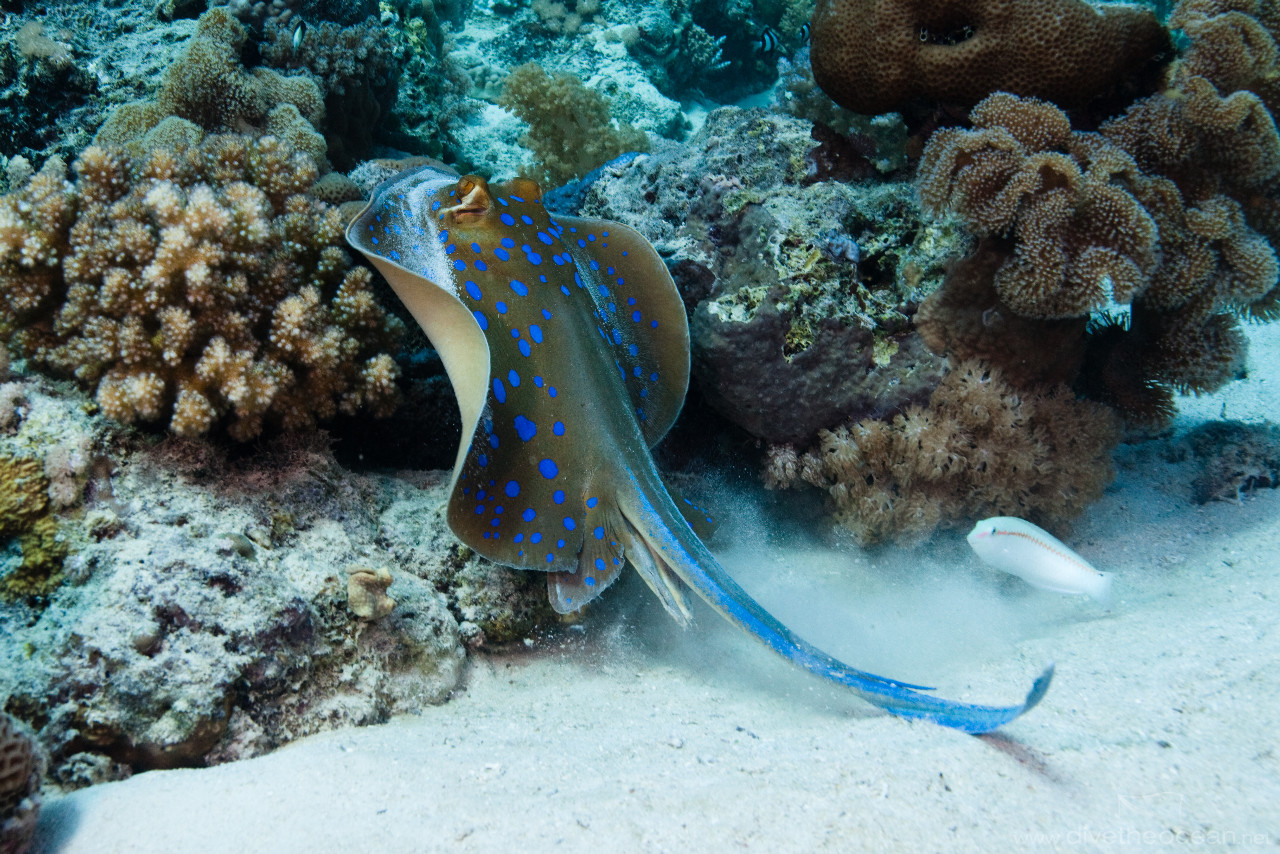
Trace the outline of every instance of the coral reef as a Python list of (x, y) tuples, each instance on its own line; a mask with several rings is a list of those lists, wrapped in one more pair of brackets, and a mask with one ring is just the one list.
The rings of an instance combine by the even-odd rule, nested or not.
[(1050, 100), (1062, 106), (1082, 106), (1122, 81), (1132, 83), (1149, 74), (1153, 66), (1172, 55), (1170, 37), (1151, 11), (1134, 5), (1093, 5), (1082, 0), (1045, 0), (1035, 3), (1008, 0), (819, 0), (812, 21), (812, 60), (815, 80), (837, 103), (857, 112), (871, 114), (901, 111), (921, 100), (969, 107), (998, 90)]
[(1017, 392), (997, 372), (971, 360), (954, 365), (934, 391), (927, 407), (911, 407), (891, 420), (866, 420), (819, 434), (819, 447), (801, 455), (788, 445), (771, 448), (765, 482), (776, 488), (808, 483), (827, 491), (834, 505), (836, 519), (864, 545), (924, 536), (939, 526), (963, 526), (986, 516), (1011, 515), (1028, 519), (1050, 529), (1060, 529), (1099, 496), (1114, 476), (1110, 453), (1120, 437), (1116, 417), (1103, 405), (1078, 400), (1064, 385), (1037, 393)]
[(625, 152), (649, 150), (649, 141), (644, 133), (628, 125), (615, 126), (610, 117), (609, 104), (602, 95), (586, 87), (578, 77), (566, 73), (548, 74), (538, 65), (531, 63), (513, 69), (504, 83), (500, 103), (530, 125), (529, 133), (520, 141), (535, 155), (535, 162), (526, 174), (548, 187), (558, 186), (570, 180), (583, 177), (597, 167)]
[(1193, 499), (1200, 504), (1220, 500), (1239, 503), (1244, 495), (1260, 488), (1277, 488), (1280, 484), (1280, 427), (1272, 423), (1248, 424), (1237, 421), (1220, 421), (1201, 424), (1184, 435), (1173, 450), (1175, 460), (1189, 455), (1195, 459), (1198, 469), (1192, 482)]
[[(319, 440), (293, 438), (262, 442), (255, 454), (229, 454), (204, 442), (116, 435), (89, 479), (83, 513), (66, 520), (79, 541), (63, 565), (68, 579), (42, 603), (0, 601), (0, 692), (10, 713), (32, 724), (51, 755), (51, 778), (73, 788), (147, 768), (226, 761), (251, 756), (319, 730), (376, 722), (444, 700), (460, 679), (464, 640), (470, 645), (518, 640), (548, 614), (543, 579), (494, 567), (457, 547), (441, 515), (448, 484), (439, 472), (402, 477), (351, 474), (338, 466)], [(53, 426), (84, 422), (83, 396), (39, 377), (19, 382), (25, 402), (17, 435), (5, 440), (27, 447)], [(363, 620), (349, 611), (346, 565), (386, 567), (394, 574), (397, 608), (378, 621)]]
[[(300, 117), (314, 128), (324, 117), (323, 95), (309, 76), (301, 75), (286, 77), (264, 67), (248, 72), (240, 62), (240, 54), (248, 35), (244, 27), (223, 9), (212, 9), (199, 18), (193, 37), (177, 61), (169, 67), (160, 86), (152, 98), (121, 105), (115, 109), (93, 139), (101, 146), (129, 146), (136, 155), (150, 147), (141, 142), (147, 135), (158, 131), (167, 118), (176, 117), (209, 132), (242, 131), (252, 128), (266, 131), (270, 114), (283, 104), (292, 105)], [(313, 157), (323, 158), (323, 149), (310, 151)], [(162, 135), (160, 141), (171, 141)]]
[(338, 413), (364, 408), (384, 414), (396, 405), (396, 366), (382, 348), (394, 345), (402, 325), (373, 301), (368, 270), (353, 267), (342, 246), (342, 220), (337, 210), (305, 194), (319, 172), (313, 161), (277, 138), (216, 135), (186, 148), (155, 147), (141, 157), (98, 147), (88, 148), (75, 163), (76, 182), (67, 182), (62, 162), (53, 159), (23, 186), (0, 200), (0, 333), (17, 353), (96, 389), (96, 399), (109, 416), (124, 422), (164, 420), (178, 435), (204, 434), (220, 423), (239, 441), (256, 436), (266, 422), (296, 430)]
[(918, 300), (941, 280), (943, 259), (964, 245), (947, 225), (924, 221), (906, 183), (851, 184), (820, 179), (826, 155), (809, 122), (776, 113), (727, 107), (711, 112), (701, 130), (683, 147), (662, 143), (653, 154), (605, 171), (588, 192), (582, 213), (625, 222), (645, 234), (667, 261), (691, 315), (694, 381), (717, 411), (756, 436), (775, 442), (807, 441), (819, 430), (852, 418), (885, 417), (912, 403), (923, 403), (941, 375), (942, 360), (928, 354), (909, 324)]
[(304, 69), (317, 81), (324, 98), (323, 130), (329, 143), (328, 155), (339, 168), (349, 168), (372, 149), (375, 133), (396, 101), (404, 51), (398, 29), (384, 27), (375, 16), (359, 24), (345, 27), (328, 21), (309, 26), (295, 47), (293, 26), (275, 20), (266, 26), (266, 40), (261, 49), (265, 65), (283, 70)]
[(0, 712), (0, 851), (4, 854), (25, 854), (34, 838), (37, 817), (40, 805), (40, 787), (44, 766), (43, 755), (35, 741), (22, 725), (4, 712)]
[[(1235, 318), (1272, 299), (1280, 274), (1275, 253), (1264, 237), (1249, 227), (1240, 201), (1219, 192), (1219, 180), (1198, 196), (1186, 196), (1170, 178), (1147, 173), (1117, 141), (1126, 141), (1115, 125), (1098, 133), (1074, 131), (1061, 109), (1042, 101), (996, 92), (971, 112), (972, 129), (943, 129), (930, 138), (920, 165), (920, 195), (927, 210), (957, 213), (983, 240), (981, 257), (963, 261), (921, 312), (922, 331), (934, 347), (960, 358), (983, 357), (1007, 369), (1013, 381), (1037, 380), (1035, 364), (1070, 382), (1067, 366), (1089, 365), (1080, 379), (1088, 393), (1119, 408), (1136, 424), (1159, 424), (1172, 410), (1172, 390), (1197, 393), (1215, 390), (1242, 372), (1246, 345)], [(1008, 343), (1005, 327), (990, 321), (1012, 315), (1030, 321), (1076, 321), (1081, 334), (1088, 317), (1117, 305), (1133, 307), (1126, 322), (1095, 322), (1087, 355), (1071, 341), (1071, 323), (1054, 325), (1053, 348), (1034, 354), (1035, 323), (1014, 322)], [(1205, 162), (1206, 176), (1224, 167)], [(1133, 112), (1120, 121), (1134, 128)], [(980, 280), (991, 274), (990, 290)]]

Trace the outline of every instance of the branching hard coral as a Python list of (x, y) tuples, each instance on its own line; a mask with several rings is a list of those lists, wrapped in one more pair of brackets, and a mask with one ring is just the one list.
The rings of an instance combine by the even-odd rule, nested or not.
[(588, 87), (576, 76), (568, 73), (549, 75), (534, 62), (512, 69), (504, 84), (500, 103), (530, 125), (530, 132), (520, 140), (535, 155), (535, 165), (529, 175), (549, 189), (585, 175), (595, 168), (625, 152), (650, 150), (646, 133), (628, 125), (615, 126), (610, 117), (609, 104), (603, 96)]
[(1171, 52), (1169, 36), (1150, 10), (1128, 5), (1096, 5), (1076, 0), (819, 0), (812, 19), (812, 61), (816, 82), (839, 104), (860, 113), (877, 114), (903, 110), (920, 100), (969, 107), (996, 90), (1043, 98), (1064, 106), (1082, 106), (1122, 81), (1138, 81)]
[(1120, 437), (1116, 418), (1105, 406), (1076, 399), (1064, 385), (1032, 392), (1017, 392), (994, 370), (970, 360), (957, 365), (943, 378), (926, 408), (914, 407), (888, 421), (866, 421), (820, 433), (818, 447), (801, 455), (789, 446), (771, 448), (765, 482), (776, 488), (805, 482), (826, 490), (834, 503), (836, 519), (864, 545), (925, 535), (938, 526), (962, 526), (978, 518), (996, 515), (1020, 516), (1051, 528), (1060, 527), (1099, 497), (1114, 475), (1110, 452)]
[(185, 149), (156, 148), (141, 157), (95, 146), (85, 150), (75, 164), (76, 182), (66, 181), (61, 162), (52, 161), (22, 189), (0, 199), (0, 334), (33, 363), (74, 377), (92, 388), (105, 413), (122, 422), (165, 420), (178, 435), (202, 435), (222, 421), (234, 439), (249, 440), (269, 422), (288, 430), (306, 427), (318, 420), (364, 408), (383, 415), (396, 405), (396, 367), (382, 348), (392, 346), (401, 328), (372, 298), (369, 271), (353, 267), (343, 247), (343, 222), (338, 210), (305, 194), (319, 171), (312, 160), (276, 138), (221, 135)]

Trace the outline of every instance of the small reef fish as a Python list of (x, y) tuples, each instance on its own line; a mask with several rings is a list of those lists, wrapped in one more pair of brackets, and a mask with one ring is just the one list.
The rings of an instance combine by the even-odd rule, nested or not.
[(801, 28), (800, 32), (801, 40), (800, 42), (801, 46), (810, 44), (811, 36), (811, 26), (809, 22), (805, 22)]
[(705, 523), (705, 514), (688, 502), (672, 499), (649, 451), (669, 430), (684, 403), (690, 372), (690, 337), (683, 301), (660, 255), (639, 233), (617, 222), (549, 214), (539, 184), (525, 178), (491, 186), (482, 178), (425, 166), (396, 174), (376, 187), (369, 203), (348, 225), (346, 239), (381, 272), (438, 350), (455, 392), (464, 430), (451, 479), (447, 521), (454, 534), (470, 548), (498, 564), (545, 572), (550, 602), (559, 613), (576, 612), (614, 582), (626, 564), (632, 565), (679, 624), (687, 625), (692, 615), (686, 595), (690, 590), (723, 616), (796, 665), (851, 689), (870, 702), (902, 717), (923, 719), (977, 734), (995, 729), (1036, 705), (1049, 688), (1052, 666), (1039, 677), (1022, 703), (1004, 707), (959, 703), (923, 693), (930, 689), (854, 669), (797, 637), (743, 590), (701, 542), (691, 524)]
[(307, 29), (307, 25), (304, 20), (299, 19), (292, 32), (292, 51), (296, 54), (305, 40)]
[(1105, 605), (1111, 601), (1112, 576), (1096, 569), (1079, 555), (1045, 530), (1025, 520), (1014, 517), (992, 517), (978, 522), (966, 538), (970, 546), (985, 563), (1001, 571), (1021, 578), (1033, 586), (1052, 591), (1069, 594), (1085, 594)]
[(771, 27), (765, 26), (754, 43), (754, 49), (757, 54), (768, 55), (776, 52), (779, 48), (781, 43), (781, 39), (778, 33)]

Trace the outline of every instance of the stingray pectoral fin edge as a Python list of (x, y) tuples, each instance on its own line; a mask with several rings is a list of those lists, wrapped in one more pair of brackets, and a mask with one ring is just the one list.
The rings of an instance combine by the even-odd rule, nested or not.
[(645, 541), (651, 554), (723, 617), (747, 631), (783, 658), (825, 679), (849, 687), (868, 702), (903, 718), (926, 720), (973, 734), (987, 733), (1019, 717), (1039, 703), (1048, 690), (1055, 668), (1051, 663), (1034, 682), (1023, 703), (1007, 706), (991, 706), (956, 702), (921, 692), (928, 689), (858, 670), (825, 653), (798, 637), (771, 615), (730, 577), (686, 524), (665, 492), (646, 482), (645, 474), (633, 472), (631, 482), (620, 497), (623, 515)]

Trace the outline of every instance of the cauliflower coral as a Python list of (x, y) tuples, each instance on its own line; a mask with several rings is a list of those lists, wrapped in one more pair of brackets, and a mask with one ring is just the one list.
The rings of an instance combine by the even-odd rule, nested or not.
[(215, 135), (191, 146), (155, 147), (139, 155), (93, 145), (74, 162), (75, 181), (68, 181), (64, 164), (56, 159), (0, 201), (0, 335), (16, 354), (93, 387), (102, 411), (121, 422), (166, 420), (173, 433), (189, 436), (204, 434), (220, 424), (238, 441), (255, 437), (267, 422), (289, 430), (362, 408), (385, 415), (397, 404), (397, 368), (385, 349), (394, 346), (403, 326), (373, 300), (369, 271), (352, 265), (342, 243), (343, 221), (337, 209), (305, 194), (319, 174), (314, 160), (273, 136)]

